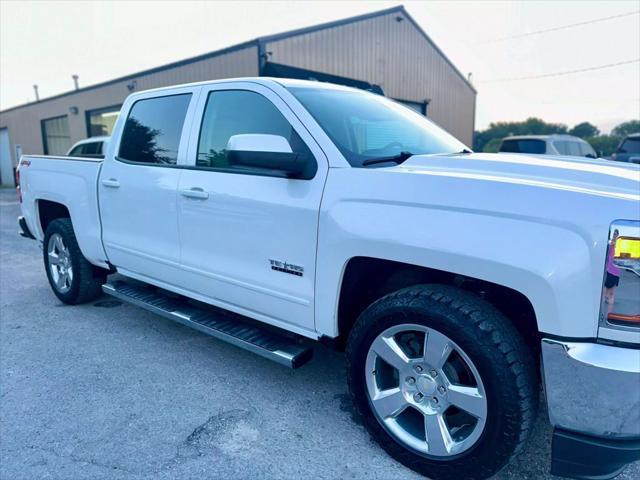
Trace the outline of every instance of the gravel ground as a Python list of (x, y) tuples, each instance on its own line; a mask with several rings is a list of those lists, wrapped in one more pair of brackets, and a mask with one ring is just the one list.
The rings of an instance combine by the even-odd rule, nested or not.
[[(372, 441), (355, 416), (347, 394), (343, 355), (319, 346), (311, 363), (296, 372), (134, 307), (106, 298), (81, 306), (64, 306), (49, 289), (36, 243), (17, 236), (15, 220), (19, 210), (13, 190), (0, 190), (0, 479), (159, 479), (326, 478), (411, 479), (420, 477), (391, 459)], [(534, 479), (553, 478), (547, 473), (550, 455), (550, 431), (545, 412), (541, 412), (528, 448), (495, 478), (500, 479)], [(640, 462), (628, 467), (621, 479), (640, 478)]]

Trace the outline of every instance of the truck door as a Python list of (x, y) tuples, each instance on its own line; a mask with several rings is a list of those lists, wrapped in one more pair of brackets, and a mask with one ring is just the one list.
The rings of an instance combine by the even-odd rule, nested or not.
[[(283, 100), (268, 88), (252, 82), (203, 86), (193, 125), (188, 158), (189, 168), (183, 171), (178, 188), (178, 209), (185, 287), (206, 298), (209, 302), (270, 323), (301, 331), (314, 331), (314, 288), (318, 219), (322, 192), (328, 170), (327, 159), (317, 144)], [(242, 134), (265, 134), (283, 136), (289, 143), (293, 152), (308, 155), (318, 164), (315, 176), (308, 180), (285, 178), (259, 168), (238, 167), (229, 162), (225, 148), (230, 137)]]
[(144, 94), (128, 101), (122, 110), (127, 119), (119, 119), (101, 171), (98, 188), (104, 247), (110, 262), (123, 273), (145, 280), (151, 279), (170, 282), (179, 267), (180, 252), (176, 196), (181, 170), (177, 168), (184, 159), (188, 140), (188, 111), (195, 95), (193, 89), (181, 89)]

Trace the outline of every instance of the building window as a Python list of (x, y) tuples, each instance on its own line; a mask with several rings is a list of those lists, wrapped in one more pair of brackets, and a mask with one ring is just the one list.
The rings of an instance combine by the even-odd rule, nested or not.
[(65, 155), (71, 145), (71, 140), (69, 130), (68, 116), (63, 116), (47, 119), (41, 121), (44, 152), (47, 155)]
[(88, 137), (101, 136), (110, 136), (111, 134), (121, 108), (121, 105), (91, 110), (86, 111), (87, 135)]

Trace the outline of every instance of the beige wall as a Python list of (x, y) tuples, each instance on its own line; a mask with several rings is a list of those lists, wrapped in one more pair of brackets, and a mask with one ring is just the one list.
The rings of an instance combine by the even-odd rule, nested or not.
[[(49, 100), (45, 100), (22, 107), (0, 113), (0, 128), (5, 127), (9, 129), (12, 157), (15, 153), (15, 144), (21, 144), (24, 154), (43, 154), (42, 136), (40, 120), (63, 115), (68, 115), (71, 143), (86, 138), (87, 132), (85, 111), (121, 104), (130, 93), (126, 85), (136, 80), (136, 91), (165, 86), (220, 78), (250, 76), (258, 76), (257, 46), (250, 47), (153, 73), (145, 74), (106, 85), (85, 89), (72, 94)], [(70, 114), (69, 107), (78, 107), (78, 114)], [(13, 159), (14, 166), (17, 161)]]
[[(475, 112), (475, 92), (402, 12), (394, 12), (389, 14), (270, 42), (265, 46), (269, 61), (361, 80), (380, 85), (388, 97), (421, 102), (427, 99), (431, 99), (428, 109), (428, 117), (433, 120), (469, 146), (472, 142)], [(395, 19), (399, 17), (404, 19), (399, 22)]]
[[(427, 40), (403, 12), (392, 13), (267, 42), (265, 46), (269, 61), (361, 80), (380, 85), (388, 97), (419, 102), (430, 99), (427, 116), (470, 146), (473, 138), (476, 94), (431, 42)], [(67, 114), (72, 144), (87, 136), (85, 111), (122, 104), (129, 93), (127, 85), (135, 80), (137, 91), (171, 85), (214, 79), (258, 75), (258, 50), (253, 44), (217, 55), (152, 71), (48, 100), (44, 100), (0, 113), (0, 128), (8, 127), (11, 146), (11, 156), (15, 155), (15, 145), (20, 144), (25, 154), (43, 154), (41, 120)], [(78, 114), (69, 113), (70, 107), (77, 107)]]

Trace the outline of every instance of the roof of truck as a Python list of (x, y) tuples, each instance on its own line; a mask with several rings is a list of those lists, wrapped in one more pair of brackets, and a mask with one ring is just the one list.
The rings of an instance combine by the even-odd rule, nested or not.
[(145, 95), (151, 92), (159, 92), (167, 90), (219, 84), (222, 83), (238, 83), (242, 82), (259, 84), (265, 86), (276, 84), (286, 87), (301, 87), (338, 90), (351, 91), (364, 91), (364, 90), (352, 87), (321, 81), (267, 77), (262, 76), (260, 77), (244, 77), (208, 80), (161, 87), (151, 89), (136, 91), (128, 97), (136, 97), (140, 95)]

